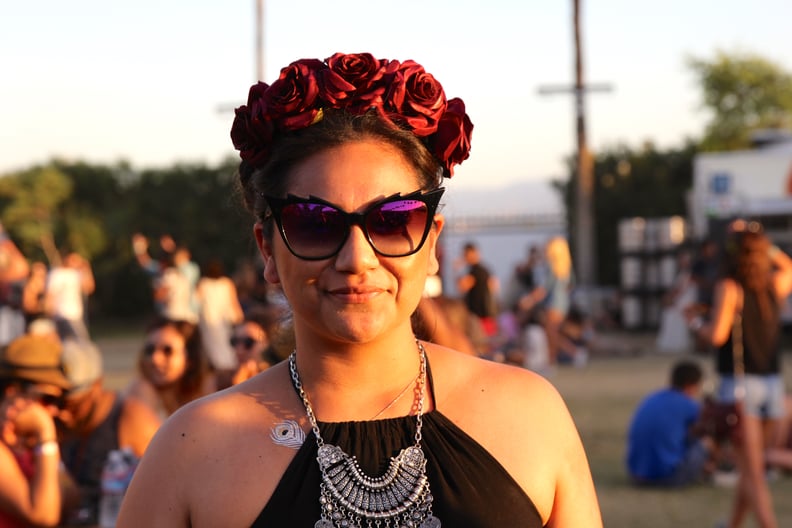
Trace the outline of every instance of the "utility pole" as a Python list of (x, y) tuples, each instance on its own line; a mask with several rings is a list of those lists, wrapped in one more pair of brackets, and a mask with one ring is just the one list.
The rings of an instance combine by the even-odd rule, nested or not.
[[(264, 22), (265, 0), (255, 0), (255, 24), (254, 47), (254, 58), (255, 56), (254, 73), (255, 77), (254, 82), (263, 81), (265, 73), (264, 46)], [(220, 104), (217, 108), (218, 113), (228, 113), (233, 111), (239, 104)]]
[(255, 45), (255, 55), (256, 59), (255, 70), (255, 81), (263, 81), (265, 72), (264, 67), (264, 6), (265, 0), (256, 0), (256, 14)]
[(585, 84), (584, 79), (583, 57), (580, 16), (580, 0), (573, 0), (573, 20), (575, 51), (575, 83), (573, 87), (563, 86), (545, 86), (538, 89), (540, 95), (574, 92), (575, 100), (577, 153), (577, 180), (575, 202), (575, 216), (573, 245), (578, 283), (585, 288), (593, 286), (596, 280), (596, 259), (595, 226), (593, 210), (593, 160), (588, 147), (585, 120), (585, 96), (587, 92), (598, 91), (611, 91), (610, 84)]

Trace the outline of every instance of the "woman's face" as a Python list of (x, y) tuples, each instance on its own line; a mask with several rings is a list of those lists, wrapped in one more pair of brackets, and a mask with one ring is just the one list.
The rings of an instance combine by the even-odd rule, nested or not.
[(261, 360), (264, 351), (267, 347), (269, 343), (266, 333), (260, 325), (252, 321), (247, 321), (235, 326), (232, 332), (231, 343), (239, 363), (243, 363), (249, 360)]
[[(347, 240), (336, 255), (322, 260), (303, 260), (290, 253), (277, 231), (270, 242), (263, 239), (260, 225), (255, 230), (265, 262), (264, 276), (269, 282), (281, 284), (293, 310), (296, 335), (309, 332), (320, 338), (340, 342), (368, 342), (400, 326), (403, 330), (410, 325), (410, 316), (420, 300), (427, 275), (438, 272), (439, 266), (435, 253), (436, 238), (442, 226), (442, 217), (436, 216), (436, 227), (431, 230), (425, 244), (417, 253), (402, 257), (383, 257), (374, 251), (359, 226), (353, 226)], [(407, 194), (420, 189), (419, 178), (415, 170), (396, 149), (378, 141), (368, 140), (346, 144), (314, 155), (295, 167), (290, 175), (288, 192), (299, 197), (317, 196), (348, 212), (360, 212), (372, 203), (398, 193)]]
[(146, 377), (155, 387), (164, 387), (179, 381), (186, 371), (187, 363), (187, 355), (184, 338), (177, 330), (166, 325), (149, 333), (143, 351), (143, 370)]

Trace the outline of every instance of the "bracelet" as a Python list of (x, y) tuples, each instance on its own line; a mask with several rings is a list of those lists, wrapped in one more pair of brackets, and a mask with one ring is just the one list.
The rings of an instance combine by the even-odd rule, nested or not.
[(33, 449), (34, 454), (43, 456), (50, 455), (55, 455), (59, 454), (59, 445), (57, 441), (53, 440), (49, 440), (40, 443), (36, 445)]

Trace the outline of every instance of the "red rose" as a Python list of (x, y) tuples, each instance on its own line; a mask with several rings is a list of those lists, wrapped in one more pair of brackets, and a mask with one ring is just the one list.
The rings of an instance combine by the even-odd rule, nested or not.
[(434, 155), (443, 162), (448, 177), (453, 176), (453, 165), (461, 163), (469, 157), (473, 125), (465, 111), (464, 102), (457, 97), (448, 101), (446, 110), (439, 121), (437, 131), (433, 137), (432, 146)]
[(382, 95), (385, 91), (385, 87), (381, 81), (387, 72), (388, 61), (376, 59), (370, 53), (352, 54), (337, 53), (325, 60), (330, 71), (339, 76), (352, 87), (348, 94), (352, 98), (345, 103), (353, 113), (360, 113), (367, 110), (373, 106), (378, 107), (382, 105)]
[(436, 132), (438, 122), (445, 110), (447, 103), (445, 94), (442, 87), (431, 74), (427, 73), (421, 65), (411, 60), (402, 63), (391, 82), (391, 87), (386, 97), (385, 113), (394, 121), (405, 124), (418, 136), (426, 136)]
[(281, 70), (279, 79), (275, 81), (263, 95), (262, 101), (265, 106), (267, 116), (278, 124), (279, 128), (285, 130), (294, 130), (307, 127), (313, 122), (319, 111), (319, 107), (315, 103), (320, 90), (316, 73), (324, 67), (323, 63), (316, 59), (304, 59), (294, 62)]
[(267, 115), (262, 103), (262, 97), (269, 87), (266, 83), (260, 82), (250, 88), (248, 99), (248, 104), (235, 109), (235, 117), (231, 131), (231, 138), (235, 148), (240, 151), (240, 157), (246, 161), (256, 166), (265, 160), (268, 155), (268, 146), (272, 142), (274, 127), (272, 122)]

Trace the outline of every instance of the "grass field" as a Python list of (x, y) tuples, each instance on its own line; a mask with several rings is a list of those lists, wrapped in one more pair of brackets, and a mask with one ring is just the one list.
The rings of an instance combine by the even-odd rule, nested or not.
[[(711, 528), (728, 513), (733, 492), (731, 488), (700, 486), (678, 490), (637, 489), (628, 483), (623, 462), (627, 425), (635, 407), (644, 395), (666, 384), (670, 365), (680, 357), (659, 355), (651, 350), (651, 336), (607, 335), (601, 351), (611, 353), (593, 358), (585, 368), (559, 368), (551, 379), (564, 397), (577, 424), (588, 454), (606, 528)], [(109, 332), (96, 340), (105, 354), (106, 385), (117, 388), (123, 387), (130, 378), (141, 339)], [(771, 485), (780, 528), (792, 528), (792, 475), (775, 480)], [(708, 374), (708, 382), (712, 382), (710, 358), (695, 356)], [(792, 359), (788, 353), (786, 370), (787, 386), (792, 388)], [(744, 528), (756, 526), (751, 520)]]
[[(711, 528), (718, 521), (726, 518), (731, 504), (733, 489), (706, 485), (676, 490), (637, 489), (629, 484), (623, 465), (627, 425), (635, 407), (644, 395), (667, 384), (668, 373), (672, 363), (680, 357), (659, 356), (647, 348), (633, 355), (593, 359), (585, 369), (564, 368), (557, 370), (552, 380), (564, 397), (577, 424), (586, 447), (600, 502), (605, 526), (609, 528)], [(792, 476), (784, 476), (770, 484), (780, 527), (792, 527)], [(712, 383), (710, 358), (695, 356), (708, 374), (708, 383)], [(752, 520), (746, 524), (746, 528), (755, 526)], [(787, 367), (787, 382), (792, 381)]]

